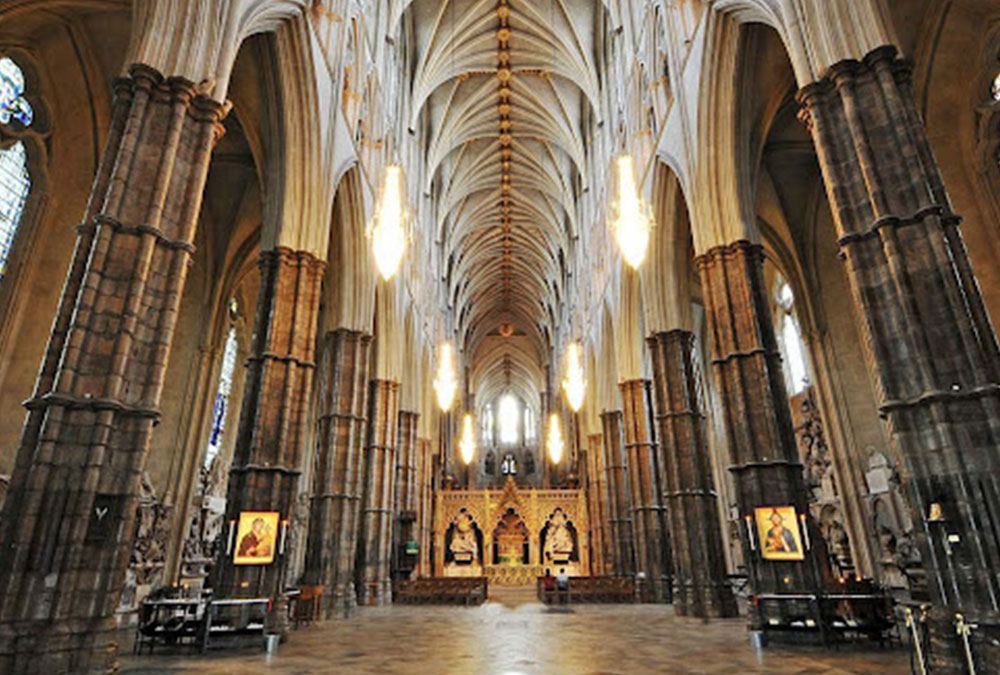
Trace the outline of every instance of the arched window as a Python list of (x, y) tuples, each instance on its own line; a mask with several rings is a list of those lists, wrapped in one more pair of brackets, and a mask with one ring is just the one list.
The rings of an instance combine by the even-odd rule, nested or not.
[(499, 418), (498, 418), (500, 437), (500, 443), (508, 445), (513, 445), (519, 443), (519, 432), (520, 410), (517, 402), (512, 395), (508, 394), (501, 398), (499, 408)]
[(524, 410), (524, 420), (525, 438), (526, 442), (533, 442), (537, 440), (536, 435), (536, 430), (533, 412), (531, 408), (526, 406)]
[(806, 351), (795, 316), (795, 300), (793, 291), (787, 282), (779, 278), (775, 298), (778, 311), (777, 319), (784, 360), (788, 370), (787, 373), (790, 380), (791, 394), (797, 394), (805, 390), (809, 383), (808, 369), (805, 355)]
[(992, 83), (991, 88), (991, 93), (992, 97), (995, 102), (1000, 102), (1000, 72), (998, 72), (995, 77)]
[(494, 426), (493, 405), (487, 405), (483, 412), (481, 434), (483, 445), (493, 445), (494, 440)]
[[(27, 153), (23, 142), (18, 141), (0, 151), (0, 279), (5, 274), (11, 248), (23, 215), (25, 204), (31, 188), (31, 181), (27, 166)], [(24, 97), (24, 77), (19, 67), (10, 58), (0, 58), (0, 125), (7, 125), (16, 120), (25, 126), (30, 126), (33, 120), (33, 109)]]
[(204, 463), (205, 468), (209, 467), (221, 449), (233, 377), (237, 356), (238, 346), (235, 328), (231, 327), (226, 340), (220, 372), (218, 388), (214, 406), (212, 428)]
[(25, 86), (25, 80), (21, 70), (14, 61), (8, 58), (0, 58), (0, 124), (7, 125), (13, 120), (17, 120), (26, 127), (31, 125), (33, 121), (33, 110), (24, 96)]

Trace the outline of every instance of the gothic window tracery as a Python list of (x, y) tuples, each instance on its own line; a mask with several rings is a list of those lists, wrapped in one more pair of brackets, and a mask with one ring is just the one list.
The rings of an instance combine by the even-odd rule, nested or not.
[(25, 97), (25, 79), (23, 73), (19, 67), (11, 58), (0, 58), (0, 124), (10, 124), (12, 120), (17, 120), (26, 127), (32, 124), (34, 116), (33, 109)]
[(499, 410), (499, 421), (500, 442), (505, 445), (513, 445), (519, 443), (519, 421), (520, 413), (518, 404), (512, 395), (508, 394), (501, 398)]
[(493, 405), (487, 405), (483, 412), (481, 433), (484, 444), (489, 445), (493, 445), (494, 433), (494, 424)]
[(229, 401), (236, 361), (238, 346), (235, 327), (230, 327), (224, 349), (217, 393), (214, 404), (212, 428), (204, 463), (205, 468), (209, 467), (221, 449), (224, 433)]
[[(21, 223), (25, 206), (31, 187), (31, 180), (28, 168), (26, 147), (23, 142), (17, 141), (7, 147), (0, 144), (0, 208), (0, 280), (4, 276), (15, 236)], [(22, 71), (12, 59), (0, 57), (0, 125), (7, 125), (15, 120), (26, 127), (31, 125), (34, 117), (32, 108), (24, 96), (25, 82)]]
[(795, 297), (790, 285), (783, 279), (779, 277), (776, 287), (775, 302), (777, 310), (777, 327), (779, 332), (783, 356), (790, 382), (791, 389), (790, 394), (795, 395), (805, 390), (810, 380), (805, 354), (806, 350), (795, 314)]

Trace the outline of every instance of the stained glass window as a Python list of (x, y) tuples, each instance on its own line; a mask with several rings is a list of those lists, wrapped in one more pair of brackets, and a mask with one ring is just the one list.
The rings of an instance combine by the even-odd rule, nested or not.
[(499, 421), (500, 442), (504, 444), (510, 445), (518, 443), (519, 439), (519, 422), (520, 412), (518, 404), (514, 397), (509, 394), (502, 397), (500, 401), (498, 423)]
[(793, 291), (787, 282), (779, 280), (776, 300), (780, 314), (780, 331), (785, 360), (789, 370), (789, 375), (791, 380), (792, 394), (797, 394), (804, 390), (809, 382), (808, 372), (805, 355), (806, 349), (794, 315), (794, 306), (795, 300)]
[(526, 406), (524, 412), (524, 420), (525, 436), (526, 442), (534, 442), (536, 439), (536, 433), (532, 408)]
[(27, 167), (27, 156), (25, 146), (19, 141), (8, 148), (0, 151), (0, 279), (5, 274), (11, 247), (23, 214), (25, 205), (31, 186), (31, 182)]
[(24, 96), (25, 82), (23, 74), (21, 70), (14, 61), (8, 58), (0, 58), (0, 124), (9, 124), (14, 118), (26, 126), (30, 126), (33, 120), (33, 110)]
[(207, 468), (221, 450), (230, 395), (238, 348), (235, 327), (230, 329), (225, 345), (219, 379), (219, 384), (214, 406), (212, 428), (204, 463)]
[(484, 444), (488, 445), (492, 445), (494, 436), (493, 433), (494, 422), (492, 405), (488, 405), (484, 410), (482, 417), (482, 439)]

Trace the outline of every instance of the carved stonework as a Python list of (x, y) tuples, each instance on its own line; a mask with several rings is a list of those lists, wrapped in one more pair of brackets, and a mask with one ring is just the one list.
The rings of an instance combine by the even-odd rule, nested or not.
[(164, 582), (163, 576), (169, 532), (171, 506), (162, 503), (158, 497), (147, 472), (143, 472), (136, 521), (136, 532), (125, 583), (118, 609), (119, 614), (134, 612), (146, 595)]
[(823, 423), (813, 387), (809, 386), (804, 391), (791, 397), (790, 403), (798, 448), (806, 484), (810, 492), (809, 499), (810, 511), (827, 543), (827, 548), (834, 568), (842, 574), (853, 572), (854, 566), (840, 492), (832, 468), (832, 454), (826, 441)]
[[(488, 576), (491, 584), (510, 585), (532, 584), (543, 574), (546, 565), (565, 567), (569, 576), (587, 576), (591, 574), (590, 566), (589, 517), (585, 494), (582, 490), (553, 490), (518, 487), (509, 475), (502, 490), (458, 490), (440, 491), (435, 494), (434, 538), (435, 544), (434, 576)], [(477, 564), (481, 559), (481, 565), (455, 564), (456, 531), (459, 525), (468, 530), (473, 524), (477, 538)], [(527, 537), (527, 564), (511, 544), (515, 534), (521, 532)], [(470, 534), (460, 541), (471, 541)]]

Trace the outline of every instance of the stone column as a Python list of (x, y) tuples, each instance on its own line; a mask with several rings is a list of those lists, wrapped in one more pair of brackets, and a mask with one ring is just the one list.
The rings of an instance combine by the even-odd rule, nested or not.
[(417, 504), (416, 484), (417, 470), (417, 427), (419, 420), (419, 413), (407, 411), (399, 411), (398, 420), (393, 517), (394, 522), (393, 553), (392, 557), (394, 572), (407, 578), (416, 565), (416, 558), (405, 554), (404, 547), (406, 542), (416, 538)]
[[(259, 265), (261, 277), (250, 354), (233, 461), (230, 469), (226, 508), (226, 543), (221, 548), (212, 573), (216, 597), (272, 597), (280, 600), (291, 551), (281, 549), (297, 501), (307, 433), (309, 398), (313, 391), (317, 321), (325, 263), (308, 253), (280, 247), (260, 254)], [(274, 563), (267, 565), (233, 565), (233, 551), (238, 545), (236, 527), (243, 511), (272, 511), (280, 513)], [(275, 617), (279, 617), (282, 602), (275, 602)]]
[(418, 450), (420, 461), (418, 472), (419, 506), (418, 519), (418, 527), (420, 547), (420, 562), (418, 569), (418, 576), (433, 576), (430, 551), (433, 523), (433, 481), (435, 469), (435, 454), (432, 439), (422, 438), (418, 440)]
[(1000, 619), (1000, 497), (1000, 369), (996, 337), (984, 305), (959, 229), (960, 217), (953, 212), (914, 97), (910, 66), (897, 58), (895, 47), (882, 47), (859, 61), (846, 61), (832, 66), (827, 77), (798, 93), (822, 169), (865, 347), (865, 354), (891, 441), (900, 457), (918, 539), (938, 626), (935, 637), (935, 672), (957, 672), (956, 638), (952, 622), (957, 611), (974, 621)]
[(608, 411), (601, 414), (604, 442), (606, 484), (609, 515), (609, 535), (608, 542), (612, 552), (612, 568), (614, 576), (632, 576), (635, 572), (631, 510), (624, 454), (622, 444), (622, 411)]
[(601, 511), (602, 507), (601, 492), (601, 469), (599, 460), (602, 450), (600, 445), (594, 445), (593, 438), (588, 438), (588, 445), (582, 452), (581, 462), (583, 465), (581, 469), (582, 479), (586, 492), (590, 530), (591, 574), (597, 576), (605, 574), (602, 557), (604, 548)]
[(737, 501), (743, 521), (743, 544), (753, 593), (812, 592), (822, 589), (827, 563), (820, 533), (809, 520), (808, 538), (803, 532), (805, 561), (801, 562), (769, 561), (762, 558), (756, 529), (748, 539), (747, 524), (752, 528), (756, 507), (793, 506), (798, 514), (808, 514), (808, 497), (797, 449), (779, 355), (763, 279), (763, 251), (761, 246), (744, 241), (716, 247), (697, 258), (705, 304), (707, 324), (712, 336), (712, 363), (723, 408), (722, 413)]
[(308, 542), (303, 579), (306, 584), (324, 586), (324, 614), (328, 619), (339, 612), (347, 613), (356, 606), (356, 591), (354, 583), (354, 566), (358, 535), (360, 498), (366, 425), (367, 400), (372, 337), (362, 332), (341, 328), (327, 333), (321, 340), (319, 366), (318, 437), (311, 498)]
[(0, 523), (0, 673), (104, 673), (118, 667), (113, 621), (132, 547), (141, 474), (159, 411), (164, 375), (188, 267), (211, 152), (221, 132), (227, 108), (199, 94), (189, 81), (166, 77), (145, 66), (134, 65), (128, 78), (118, 79), (107, 142), (96, 176), (35, 388), (31, 398)]
[(640, 589), (640, 599), (652, 602), (670, 602), (672, 594), (670, 547), (661, 501), (659, 474), (658, 449), (655, 439), (650, 391), (651, 383), (647, 380), (638, 379), (621, 382), (619, 386), (623, 402), (623, 421), (626, 461), (634, 537), (636, 571), (645, 573), (646, 590)]
[(362, 605), (385, 605), (391, 603), (390, 552), (392, 537), (392, 512), (395, 477), (395, 451), (397, 443), (397, 414), (399, 382), (377, 379), (370, 383), (368, 444), (365, 453), (361, 526), (356, 568), (359, 599)]
[(736, 602), (726, 575), (723, 537), (720, 529), (716, 488), (713, 483), (711, 461), (706, 436), (703, 396), (696, 335), (686, 330), (672, 330), (655, 334), (647, 339), (652, 355), (659, 432), (661, 484), (669, 521), (673, 558), (674, 606), (678, 615), (705, 617), (729, 617), (738, 615)]
[(591, 525), (597, 534), (597, 539), (600, 543), (595, 555), (597, 562), (596, 566), (602, 575), (611, 575), (614, 571), (612, 553), (612, 546), (609, 523), (609, 510), (607, 484), (607, 473), (605, 465), (604, 437), (602, 433), (588, 435), (589, 454), (593, 457), (593, 480), (592, 493), (597, 504), (596, 514), (597, 516), (596, 525)]

